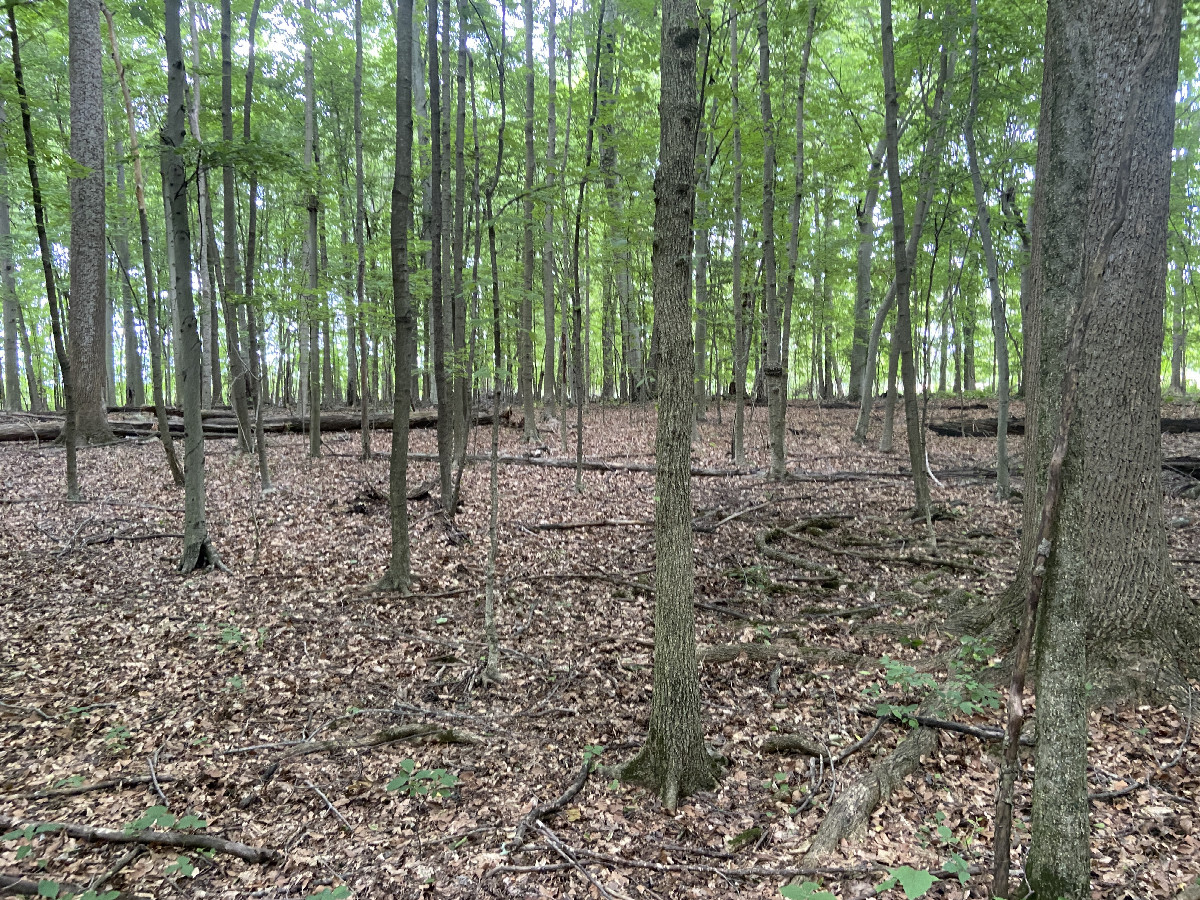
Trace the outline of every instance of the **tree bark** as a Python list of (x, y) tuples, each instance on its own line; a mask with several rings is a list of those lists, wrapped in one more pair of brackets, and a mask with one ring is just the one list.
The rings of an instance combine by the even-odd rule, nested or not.
[[(7, 146), (3, 134), (5, 119), (4, 103), (0, 100), (0, 293), (2, 300), (4, 338), (3, 353), (5, 410), (18, 411), (22, 409), (18, 362), (18, 333), (19, 305), (14, 274), (13, 252), (7, 167)], [(30, 409), (34, 409), (33, 398), (31, 394)]]
[[(361, 455), (363, 460), (371, 459), (372, 453), (369, 423), (370, 410), (367, 372), (368, 358), (366, 346), (367, 315), (365, 286), (366, 260), (364, 234), (365, 200), (362, 111), (363, 61), (362, 0), (354, 0), (355, 63), (354, 84), (354, 124), (355, 192), (354, 236), (356, 258), (355, 271), (355, 299), (358, 323), (359, 354), (359, 393), (363, 425), (361, 432)], [(408, 112), (411, 120), (411, 105)]]
[(763, 332), (765, 345), (763, 370), (766, 384), (768, 407), (769, 438), (771, 453), (768, 480), (781, 481), (786, 477), (786, 400), (784, 389), (781, 337), (781, 313), (777, 291), (777, 270), (775, 246), (775, 125), (772, 113), (770, 91), (770, 64), (768, 2), (759, 4), (758, 21), (760, 106), (762, 119), (763, 161), (763, 188), (761, 252), (765, 319)]
[[(198, 169), (196, 179), (199, 196), (198, 215), (199, 231), (198, 251), (201, 294), (199, 313), (199, 331), (201, 338), (203, 385), (202, 403), (206, 408), (221, 401), (222, 393), (217, 329), (219, 324), (214, 320), (216, 304), (210, 257), (211, 205), (209, 201), (207, 168), (202, 165)], [(199, 118), (201, 99), (199, 31), (195, 0), (188, 0), (192, 50), (193, 86), (189, 111), (192, 136), (198, 145), (202, 142)]]
[(123, 336), (125, 387), (124, 401), (126, 405), (144, 406), (146, 401), (142, 370), (142, 362), (135, 322), (133, 293), (129, 278), (130, 266), (130, 254), (127, 227), (128, 223), (124, 213), (126, 200), (123, 143), (118, 137), (115, 141), (118, 224), (113, 242), (121, 275), (122, 299), (122, 330)]
[(742, 182), (742, 146), (739, 107), (739, 44), (737, 26), (737, 4), (731, 0), (728, 11), (730, 36), (731, 82), (731, 112), (733, 123), (733, 225), (732, 268), (732, 301), (734, 309), (735, 332), (733, 360), (733, 389), (735, 396), (735, 409), (732, 438), (732, 454), (735, 467), (745, 463), (744, 446), (745, 388), (749, 348), (745, 310), (748, 301), (744, 294), (742, 281), (743, 243)]
[(388, 570), (379, 583), (382, 588), (407, 591), (411, 582), (407, 495), (408, 451), (409, 447), (408, 413), (411, 402), (413, 382), (411, 376), (414, 327), (410, 284), (409, 231), (412, 221), (413, 192), (412, 169), (413, 122), (413, 0), (398, 0), (396, 7), (396, 120), (394, 173), (391, 199), (390, 240), (393, 297), (395, 386), (393, 405), (394, 422), (389, 465), (389, 509), (391, 544)]
[(881, 138), (870, 155), (864, 199), (856, 209), (856, 223), (859, 236), (857, 248), (853, 338), (851, 348), (849, 402), (860, 402), (864, 388), (864, 375), (868, 362), (868, 349), (870, 328), (871, 275), (875, 236), (874, 217), (879, 195), (886, 147), (886, 138)]
[(694, 0), (664, 0), (662, 7), (659, 170), (656, 174), (653, 268), (654, 301), (660, 337), (658, 422), (656, 438), (655, 529), (655, 608), (653, 690), (648, 734), (643, 749), (621, 769), (623, 779), (649, 788), (672, 814), (685, 796), (715, 786), (715, 766), (704, 745), (700, 714), (700, 694), (694, 630), (694, 571), (691, 522), (690, 435), (692, 424), (692, 361), (690, 304), (692, 223), (695, 195), (695, 135), (701, 112), (696, 91), (696, 48), (699, 37), (697, 9)]
[(171, 212), (171, 237), (175, 255), (175, 294), (179, 310), (182, 357), (180, 361), (180, 375), (185, 421), (185, 505), (184, 542), (179, 569), (184, 575), (198, 569), (220, 565), (220, 560), (209, 539), (205, 514), (205, 476), (204, 439), (201, 416), (201, 349), (192, 294), (191, 242), (188, 215), (187, 179), (181, 150), (187, 138), (186, 79), (180, 33), (180, 0), (165, 0), (165, 37), (168, 72), (168, 106), (162, 139), (167, 197)]
[(524, 0), (525, 42), (525, 108), (524, 131), (525, 145), (522, 238), (522, 280), (523, 292), (520, 304), (520, 318), (518, 336), (518, 387), (524, 410), (524, 441), (538, 440), (534, 404), (532, 330), (532, 309), (534, 258), (533, 229), (533, 194), (535, 174), (534, 123), (535, 85), (533, 43), (533, 0)]
[(556, 340), (555, 266), (554, 247), (554, 206), (551, 200), (554, 194), (557, 159), (556, 105), (557, 77), (556, 67), (557, 35), (556, 27), (557, 5), (556, 0), (549, 0), (549, 14), (547, 40), (547, 59), (548, 73), (547, 96), (546, 200), (543, 226), (544, 230), (542, 251), (543, 313), (544, 346), (543, 351), (543, 403), (549, 417), (555, 416), (556, 374), (555, 370)]
[[(319, 297), (319, 235), (318, 226), (319, 200), (316, 185), (320, 178), (316, 162), (317, 147), (313, 42), (309, 29), (305, 27), (303, 75), (305, 100), (304, 145), (304, 168), (311, 181), (307, 202), (306, 268), (308, 277), (306, 302), (307, 336), (300, 334), (301, 342), (307, 340), (307, 390), (310, 427), (309, 456), (315, 458), (321, 455), (320, 422), (321, 396), (321, 364), (319, 338), (320, 309), (324, 306)], [(312, 8), (310, 0), (305, 0), (305, 10), (311, 14)]]
[[(924, 457), (924, 438), (917, 407), (917, 390), (913, 352), (909, 297), (911, 266), (905, 234), (903, 197), (898, 150), (898, 95), (895, 76), (891, 0), (881, 0), (883, 60), (889, 189), (891, 196), (893, 245), (896, 273), (897, 312), (895, 334), (899, 344), (901, 375), (905, 395), (904, 402), (910, 460), (913, 476), (916, 514), (923, 518), (929, 513), (930, 497)], [(947, 53), (942, 51), (942, 81), (946, 81)]]
[(76, 438), (86, 443), (109, 442), (114, 438), (107, 422), (105, 393), (109, 369), (105, 351), (111, 339), (112, 323), (107, 313), (107, 251), (105, 240), (105, 139), (102, 58), (99, 0), (70, 0), (68, 9), (70, 93), (70, 155), (80, 174), (69, 178), (71, 218), (70, 260), (70, 296), (68, 302), (68, 349), (74, 374)]

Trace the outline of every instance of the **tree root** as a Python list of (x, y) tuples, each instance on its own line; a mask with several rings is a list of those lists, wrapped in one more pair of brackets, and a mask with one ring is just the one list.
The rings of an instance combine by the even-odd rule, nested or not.
[(786, 552), (770, 546), (772, 542), (790, 533), (778, 528), (768, 528), (755, 534), (755, 544), (764, 557), (815, 573), (815, 575), (799, 577), (793, 580), (819, 583), (823, 586), (836, 588), (840, 582), (838, 573), (828, 568), (812, 562), (800, 556)]
[[(10, 799), (33, 800), (76, 796), (95, 791), (114, 789), (119, 790), (129, 787), (146, 785), (150, 785), (156, 780), (149, 776), (130, 776), (70, 787), (43, 789), (11, 795)], [(164, 775), (157, 775), (158, 783), (168, 783), (176, 780), (174, 776)]]
[(760, 643), (736, 643), (719, 645), (703, 645), (698, 648), (698, 658), (701, 663), (727, 663), (743, 657), (750, 661), (760, 662), (792, 659), (805, 661), (822, 660), (837, 664), (849, 665), (858, 663), (861, 659), (860, 655), (836, 649), (791, 646), (781, 643), (764, 644)]
[(524, 845), (526, 832), (537, 823), (550, 816), (562, 811), (582, 790), (590, 774), (592, 762), (590, 757), (585, 759), (583, 766), (575, 780), (562, 795), (552, 801), (537, 805), (521, 820), (516, 829), (513, 840), (508, 846), (509, 853), (515, 853)]
[(139, 844), (197, 850), (210, 850), (235, 856), (249, 863), (269, 863), (277, 861), (281, 856), (279, 851), (267, 848), (259, 848), (209, 835), (187, 833), (175, 831), (146, 831), (131, 833), (122, 830), (101, 828), (71, 823), (59, 823), (34, 820), (22, 820), (7, 816), (0, 816), (0, 829), (22, 829), (32, 826), (44, 832), (61, 832), (78, 841), (123, 844)]
[(938, 747), (936, 730), (919, 727), (904, 739), (892, 754), (874, 765), (856, 782), (838, 796), (828, 810), (807, 852), (801, 862), (803, 867), (813, 867), (836, 851), (841, 841), (862, 827), (876, 808), (887, 800), (906, 778), (919, 768), (922, 758), (932, 754)]

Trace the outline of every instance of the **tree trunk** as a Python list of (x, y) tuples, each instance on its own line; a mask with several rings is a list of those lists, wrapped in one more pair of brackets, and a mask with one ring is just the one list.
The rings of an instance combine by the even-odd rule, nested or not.
[[(20, 106), (27, 164), (42, 266), (51, 318), (53, 344), (62, 377), (65, 418), (62, 439), (65, 446), (66, 466), (66, 486), (68, 499), (79, 499), (76, 459), (76, 423), (72, 365), (67, 349), (57, 291), (43, 197), (41, 192), (29, 100), (25, 87), (14, 4), (7, 7), (12, 53), (11, 57)], [(30, 354), (26, 351), (27, 365)]]
[(549, 0), (549, 14), (547, 40), (547, 63), (548, 67), (547, 106), (546, 195), (542, 257), (544, 347), (543, 352), (543, 402), (548, 416), (554, 416), (556, 382), (555, 371), (556, 340), (555, 313), (554, 207), (550, 199), (554, 193), (557, 160), (556, 107), (557, 76), (556, 69), (557, 35), (556, 28), (557, 0)]
[(520, 320), (518, 336), (518, 389), (521, 395), (524, 411), (524, 440), (531, 441), (538, 439), (533, 393), (532, 304), (534, 260), (533, 233), (533, 192), (535, 173), (535, 160), (533, 134), (535, 91), (533, 44), (533, 0), (524, 0), (525, 38), (525, 151), (522, 237), (523, 293), (520, 305)]
[[(467, 21), (463, 0), (458, 0), (458, 39), (455, 80), (458, 99), (455, 118), (453, 261), (452, 322), (454, 357), (454, 392), (456, 404), (455, 428), (456, 458), (460, 459), (466, 450), (469, 429), (468, 420), (471, 403), (470, 397), (473, 369), (467, 353), (467, 316), (464, 283), (466, 228), (466, 163), (465, 156), (467, 89)], [(455, 480), (454, 497), (458, 498), (462, 463)]]
[(990, 213), (984, 191), (976, 147), (974, 128), (978, 106), (979, 82), (979, 24), (977, 0), (971, 0), (971, 88), (968, 112), (964, 132), (977, 212), (977, 219), (988, 279), (992, 323), (998, 410), (997, 451), (997, 493), (1000, 499), (1007, 499), (1009, 492), (1009, 466), (1007, 446), (1007, 425), (1009, 414), (1009, 368), (1006, 318), (1003, 299), (1000, 290), (996, 253), (993, 246)]
[[(408, 451), (409, 438), (408, 415), (412, 393), (411, 372), (414, 328), (410, 285), (409, 230), (412, 220), (413, 190), (412, 171), (413, 119), (413, 0), (398, 0), (396, 7), (396, 125), (394, 174), (391, 199), (390, 238), (395, 346), (394, 355), (395, 386), (393, 405), (393, 426), (389, 467), (389, 509), (391, 546), (388, 570), (379, 583), (382, 588), (407, 591), (411, 583), (407, 495)], [(378, 352), (371, 357), (377, 361)]]
[[(205, 408), (220, 402), (222, 396), (217, 333), (217, 324), (214, 320), (215, 306), (214, 288), (209, 254), (211, 227), (211, 205), (208, 201), (207, 168), (199, 166), (196, 178), (200, 200), (198, 209), (199, 229), (199, 260), (201, 295), (199, 311), (199, 331), (202, 343), (203, 401)], [(199, 117), (201, 85), (200, 77), (199, 32), (195, 0), (189, 0), (189, 19), (191, 35), (193, 80), (191, 104), (189, 110), (192, 136), (197, 144), (201, 143)]]
[[(307, 198), (306, 267), (308, 276), (306, 302), (307, 336), (301, 331), (300, 340), (307, 343), (307, 390), (309, 426), (309, 456), (313, 458), (321, 455), (320, 423), (321, 391), (321, 363), (319, 341), (319, 310), (324, 306), (319, 297), (319, 237), (318, 224), (319, 200), (315, 184), (319, 180), (316, 164), (317, 149), (313, 41), (309, 28), (304, 28), (304, 92), (305, 96), (304, 167), (313, 184)], [(304, 9), (311, 14), (311, 2), (306, 0)]]
[(622, 768), (623, 779), (645, 786), (661, 799), (665, 810), (673, 814), (682, 798), (715, 785), (715, 765), (704, 746), (694, 632), (694, 575), (690, 473), (690, 435), (692, 424), (692, 360), (690, 303), (692, 223), (695, 189), (695, 134), (700, 111), (696, 87), (697, 8), (693, 0), (664, 0), (662, 8), (659, 170), (656, 174), (653, 270), (654, 302), (660, 337), (660, 357), (657, 365), (660, 400), (656, 440), (655, 527), (655, 606), (653, 691), (647, 742), (639, 754)]
[[(709, 311), (708, 281), (711, 223), (710, 200), (711, 189), (710, 178), (710, 160), (714, 151), (714, 138), (711, 130), (702, 124), (702, 139), (698, 141), (704, 156), (700, 164), (699, 190), (697, 194), (696, 229), (694, 260), (696, 309), (693, 388), (694, 420), (698, 423), (705, 420), (707, 399), (705, 378), (706, 372), (707, 331)], [(715, 98), (712, 103), (710, 120), (715, 120), (717, 106)]]
[(868, 361), (868, 348), (870, 328), (871, 274), (875, 237), (874, 217), (880, 190), (884, 158), (886, 150), (886, 138), (881, 138), (871, 153), (868, 167), (866, 188), (862, 202), (856, 209), (856, 222), (858, 234), (853, 336), (852, 340), (848, 399), (853, 403), (861, 400), (864, 383), (864, 374)]
[[(1021, 563), (1015, 588), (1021, 595), (1033, 569), (1056, 422), (1061, 418), (1068, 338), (1073, 327), (1083, 331), (1073, 423), (1066, 451), (1056, 537), (1046, 569), (1037, 635), (1039, 732), (1027, 877), (1037, 898), (1085, 898), (1089, 893), (1085, 678), (1115, 677), (1126, 687), (1136, 684), (1141, 667), (1159, 667), (1164, 653), (1192, 661), (1196, 644), (1196, 604), (1179, 592), (1170, 563), (1162, 503), (1160, 424), (1160, 377), (1175, 89), (1177, 85), (1181, 12), (1179, 0), (1145, 4), (1124, 0), (1054, 0), (1049, 7), (1033, 220), (1034, 240), (1027, 319), (1026, 489)], [(1116, 651), (1131, 644), (1137, 665)], [(1088, 313), (1081, 326), (1073, 323), (1081, 305)], [(1129, 91), (1108, 91), (1109, 84), (1130, 84)]]
[[(100, 7), (107, 21), (113, 62), (122, 91), (130, 137), (134, 177), (135, 195), (138, 211), (143, 273), (146, 292), (146, 317), (151, 356), (152, 393), (159, 436), (176, 486), (184, 487), (184, 477), (176, 455), (173, 440), (170, 435), (165, 407), (163, 376), (162, 351), (158, 321), (158, 302), (149, 232), (149, 221), (145, 198), (145, 185), (140, 152), (140, 143), (136, 127), (132, 99), (118, 47), (112, 15), (103, 2)], [(128, 273), (128, 265), (123, 262), (123, 267)]]
[(130, 266), (130, 254), (127, 227), (128, 223), (124, 213), (126, 197), (125, 190), (125, 174), (123, 144), (119, 137), (115, 141), (118, 224), (113, 242), (121, 275), (122, 299), (122, 324), (125, 371), (125, 392), (123, 400), (125, 405), (144, 406), (146, 401), (142, 370), (142, 363), (137, 333), (135, 325), (133, 293), (129, 278)]
[(742, 283), (743, 231), (742, 192), (742, 148), (739, 109), (739, 44), (737, 28), (737, 3), (730, 2), (728, 12), (730, 24), (731, 94), (731, 112), (733, 123), (733, 235), (732, 258), (732, 303), (734, 308), (735, 334), (733, 360), (733, 390), (735, 397), (735, 409), (732, 438), (732, 454), (735, 467), (745, 463), (744, 446), (745, 388), (749, 348), (745, 310), (747, 302)]
[[(891, 195), (893, 244), (896, 273), (897, 312), (895, 334), (899, 344), (901, 376), (904, 390), (904, 401), (910, 460), (914, 483), (915, 511), (920, 518), (929, 515), (930, 499), (924, 456), (924, 438), (917, 407), (917, 389), (913, 354), (909, 296), (911, 273), (911, 261), (908, 254), (905, 234), (903, 197), (898, 150), (898, 97), (895, 74), (891, 5), (891, 0), (881, 0), (881, 12), (884, 78), (889, 190)], [(944, 49), (942, 56), (941, 81), (946, 82), (947, 53)]]
[[(365, 201), (362, 111), (363, 61), (362, 0), (354, 0), (355, 63), (354, 86), (355, 213), (354, 218), (354, 239), (356, 256), (355, 275), (355, 301), (358, 321), (359, 357), (358, 377), (363, 427), (361, 431), (361, 456), (364, 461), (371, 459), (372, 455), (369, 421), (370, 410), (368, 385), (366, 337), (367, 319), (365, 285), (366, 263), (364, 232)], [(411, 127), (411, 99), (409, 99), (408, 115)], [(404, 226), (407, 234), (408, 221)], [(411, 142), (408, 150), (411, 155)]]
[(165, 0), (165, 37), (168, 72), (168, 104), (165, 127), (162, 136), (167, 196), (171, 211), (171, 235), (176, 261), (175, 292), (180, 315), (182, 356), (180, 370), (185, 422), (185, 522), (184, 543), (179, 569), (183, 574), (221, 564), (209, 540), (205, 514), (205, 476), (204, 439), (201, 416), (201, 349), (192, 294), (191, 242), (188, 215), (187, 178), (181, 150), (187, 138), (186, 82), (180, 33), (180, 0)]
[[(3, 132), (5, 121), (4, 103), (0, 100), (0, 293), (2, 300), (4, 338), (3, 353), (5, 410), (18, 411), (22, 409), (18, 362), (18, 334), (19, 304), (15, 284), (7, 169), (7, 148)], [(35, 409), (31, 393), (30, 409)]]
[(765, 348), (763, 369), (765, 378), (768, 402), (769, 439), (771, 452), (768, 480), (782, 481), (786, 476), (786, 399), (784, 395), (781, 338), (781, 313), (777, 291), (777, 275), (774, 218), (776, 166), (775, 161), (775, 126), (772, 115), (770, 91), (770, 59), (767, 2), (759, 5), (758, 20), (760, 105), (762, 118), (763, 162), (762, 249), (762, 271), (765, 313), (764, 334)]
[(102, 58), (98, 0), (69, 0), (68, 9), (70, 93), (70, 157), (80, 169), (77, 177), (69, 177), (71, 220), (70, 259), (70, 297), (68, 303), (68, 346), (74, 377), (73, 391), (76, 404), (76, 439), (87, 443), (108, 442), (114, 439), (107, 420), (105, 395), (109, 369), (105, 350), (111, 340), (112, 322), (107, 314), (107, 251), (105, 240), (105, 141)]
[(443, 204), (441, 117), (443, 113), (438, 45), (438, 18), (435, 5), (429, 6), (427, 42), (431, 153), (430, 205), (432, 210), (431, 227), (431, 324), (435, 389), (439, 415), (437, 433), (440, 493), (444, 511), (452, 498), (453, 424), (446, 372), (445, 311), (443, 301), (443, 279), (449, 275), (443, 267), (442, 241), (446, 239)]
[[(241, 431), (239, 446), (247, 453), (252, 451), (251, 427), (248, 410), (247, 364), (241, 352), (236, 305), (243, 302), (242, 274), (237, 241), (237, 218), (235, 208), (235, 184), (233, 163), (228, 158), (223, 167), (223, 236), (225, 287), (223, 307), (233, 406)], [(232, 99), (231, 0), (221, 0), (222, 108), (222, 137), (227, 146), (232, 146), (234, 133)]]

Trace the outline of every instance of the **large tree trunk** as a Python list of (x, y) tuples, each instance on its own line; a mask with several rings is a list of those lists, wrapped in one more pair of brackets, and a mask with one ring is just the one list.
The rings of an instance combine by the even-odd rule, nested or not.
[(554, 208), (550, 199), (554, 193), (557, 162), (556, 103), (557, 80), (556, 65), (557, 34), (556, 30), (557, 0), (549, 0), (549, 13), (547, 43), (548, 82), (547, 87), (547, 142), (546, 165), (546, 196), (542, 253), (544, 347), (543, 352), (543, 402), (548, 415), (554, 417), (556, 382), (555, 372), (556, 328), (554, 233)]
[(435, 5), (429, 6), (427, 42), (431, 153), (430, 205), (431, 209), (431, 324), (435, 390), (439, 415), (437, 433), (440, 493), (443, 505), (451, 502), (452, 486), (453, 425), (446, 371), (445, 311), (442, 280), (449, 275), (443, 265), (442, 242), (447, 239), (443, 205), (441, 117), (450, 110), (442, 110), (440, 63), (438, 48), (438, 18)]
[(765, 316), (763, 333), (765, 342), (764, 367), (768, 404), (769, 439), (771, 452), (768, 476), (770, 480), (782, 481), (786, 475), (785, 419), (786, 415), (781, 340), (781, 313), (777, 291), (777, 277), (774, 218), (776, 169), (775, 162), (775, 126), (772, 114), (770, 92), (770, 66), (768, 2), (761, 2), (758, 14), (759, 80), (763, 138), (763, 188), (761, 253)]
[(532, 441), (538, 438), (535, 416), (533, 376), (532, 303), (534, 263), (533, 226), (533, 193), (535, 174), (534, 129), (535, 85), (533, 43), (533, 0), (524, 0), (525, 40), (525, 102), (524, 143), (525, 149), (522, 236), (522, 281), (523, 291), (520, 304), (520, 318), (518, 336), (518, 386), (524, 410), (524, 440)]
[[(1174, 107), (1178, 68), (1181, 10), (1178, 0), (1146, 4), (1125, 0), (1055, 0), (1049, 5), (1033, 223), (1034, 239), (1026, 329), (1029, 370), (1025, 447), (1026, 481), (1022, 557), (1015, 593), (1023, 596), (1035, 559), (1054, 432), (1061, 416), (1068, 341), (1073, 328), (1086, 328), (1079, 353), (1078, 392), (1065, 458), (1056, 537), (1046, 569), (1037, 636), (1038, 747), (1032, 813), (1033, 836), (1026, 876), (1038, 898), (1089, 897), (1085, 679), (1102, 673), (1135, 683), (1143, 666), (1157, 667), (1165, 651), (1194, 662), (1197, 606), (1178, 590), (1170, 564), (1162, 504), (1160, 425), (1160, 376)], [(1133, 645), (1135, 664), (1114, 655), (1124, 643)], [(1080, 305), (1088, 311), (1082, 325), (1074, 323)], [(1109, 84), (1131, 85), (1128, 91), (1106, 90)]]
[(76, 404), (76, 439), (87, 443), (112, 441), (113, 437), (107, 421), (105, 398), (108, 368), (106, 354), (112, 331), (111, 317), (107, 317), (107, 250), (105, 242), (105, 143), (102, 57), (99, 0), (69, 0), (68, 11), (70, 94), (70, 155), (77, 168), (77, 177), (69, 177), (71, 208), (70, 273), (70, 298), (68, 302), (68, 346), (74, 377), (74, 397)]
[(184, 167), (182, 150), (187, 134), (187, 115), (185, 93), (185, 75), (180, 32), (180, 0), (165, 0), (165, 37), (168, 72), (168, 106), (162, 139), (165, 162), (167, 199), (171, 210), (171, 236), (176, 262), (175, 294), (179, 310), (182, 356), (180, 363), (181, 388), (184, 404), (185, 430), (185, 503), (184, 544), (179, 568), (182, 573), (221, 564), (209, 540), (205, 514), (205, 453), (201, 414), (201, 348), (192, 293), (191, 243), (188, 210), (187, 175)]
[[(369, 423), (370, 409), (367, 372), (368, 360), (366, 345), (367, 318), (365, 284), (366, 262), (364, 231), (365, 202), (362, 111), (363, 61), (362, 0), (354, 0), (355, 59), (354, 92), (355, 211), (354, 218), (354, 239), (356, 255), (355, 276), (355, 302), (358, 320), (359, 358), (359, 391), (363, 426), (361, 430), (361, 454), (364, 461), (372, 457)], [(411, 104), (408, 112), (411, 122)]]
[(146, 401), (142, 370), (142, 362), (137, 334), (135, 326), (133, 292), (129, 277), (130, 267), (130, 254), (127, 227), (128, 223), (124, 213), (126, 200), (123, 143), (118, 138), (115, 142), (118, 218), (118, 227), (113, 241), (121, 275), (122, 301), (122, 324), (125, 371), (125, 387), (124, 404), (142, 406)]
[[(310, 425), (309, 457), (320, 456), (321, 363), (319, 341), (319, 310), (324, 306), (319, 297), (319, 237), (318, 224), (319, 200), (316, 185), (318, 178), (316, 159), (317, 149), (314, 63), (311, 33), (306, 27), (304, 50), (305, 132), (304, 149), (304, 168), (312, 180), (313, 185), (307, 198), (306, 266), (308, 278), (306, 304), (307, 336), (302, 325), (300, 339), (307, 347), (307, 393)], [(311, 12), (311, 3), (306, 0), (306, 11)]]
[[(694, 256), (694, 273), (696, 305), (693, 390), (694, 420), (698, 423), (705, 420), (707, 400), (706, 379), (707, 330), (709, 313), (708, 281), (709, 277), (711, 220), (710, 201), (711, 188), (710, 179), (710, 165), (714, 144), (714, 137), (710, 128), (704, 127), (702, 122), (702, 137), (698, 142), (703, 155), (700, 165), (699, 188), (696, 203), (696, 232)], [(711, 107), (711, 119), (715, 119), (717, 106), (714, 98)]]
[(656, 439), (655, 606), (653, 689), (648, 735), (642, 751), (623, 768), (623, 778), (648, 788), (661, 799), (665, 810), (673, 813), (684, 796), (715, 785), (715, 766), (704, 747), (694, 628), (694, 574), (690, 479), (690, 435), (692, 424), (692, 360), (690, 307), (692, 222), (695, 188), (694, 166), (696, 125), (701, 113), (696, 88), (697, 9), (694, 0), (664, 0), (662, 18), (659, 170), (656, 174), (653, 268), (654, 302), (660, 337), (658, 371), (660, 399)]
[[(208, 175), (207, 168), (202, 165), (198, 168), (196, 179), (199, 196), (198, 219), (200, 233), (198, 258), (201, 293), (199, 312), (199, 331), (201, 338), (203, 382), (202, 402), (206, 408), (221, 401), (222, 394), (220, 364), (218, 349), (218, 324), (215, 320), (216, 304), (210, 256), (211, 212), (207, 181)], [(195, 0), (188, 0), (192, 50), (192, 101), (188, 110), (192, 136), (198, 145), (202, 142), (199, 117), (201, 101), (200, 48), (199, 29)]]

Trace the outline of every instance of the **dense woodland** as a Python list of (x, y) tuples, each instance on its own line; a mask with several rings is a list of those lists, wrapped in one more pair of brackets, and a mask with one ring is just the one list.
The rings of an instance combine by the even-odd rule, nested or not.
[(808, 0), (698, 5), (692, 0), (362, 2), (45, 0), (8, 6), (0, 94), (0, 288), (4, 345), (0, 444), (0, 892), (53, 897), (660, 897), (1200, 897), (1200, 754), (1196, 752), (1200, 466), (1194, 243), (1200, 186), (1196, 18), (1179, 0), (906, 3)]

